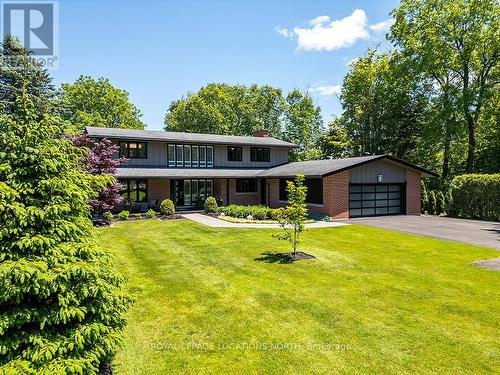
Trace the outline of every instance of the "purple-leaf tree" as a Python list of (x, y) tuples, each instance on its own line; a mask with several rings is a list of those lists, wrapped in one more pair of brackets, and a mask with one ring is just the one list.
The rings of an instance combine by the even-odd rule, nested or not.
[[(86, 170), (91, 174), (96, 176), (103, 175), (109, 175), (114, 177), (117, 167), (127, 163), (128, 159), (124, 158), (113, 158), (119, 152), (119, 147), (107, 139), (94, 140), (85, 135), (81, 135), (72, 139), (76, 147), (85, 147), (88, 151), (82, 159), (83, 164)], [(97, 197), (89, 200), (89, 203), (95, 213), (100, 215), (104, 212), (112, 209), (124, 201), (120, 193), (122, 189), (122, 184), (115, 182), (107, 186), (104, 190), (100, 191)]]

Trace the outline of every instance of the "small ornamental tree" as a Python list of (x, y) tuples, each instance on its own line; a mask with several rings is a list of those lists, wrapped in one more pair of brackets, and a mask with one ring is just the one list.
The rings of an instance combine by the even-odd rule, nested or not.
[(113, 269), (108, 252), (98, 246), (93, 236), (87, 201), (95, 194), (88, 175), (78, 163), (82, 152), (62, 136), (64, 123), (59, 117), (47, 114), (40, 116), (36, 114), (35, 107), (25, 92), (17, 99), (15, 115), (0, 113), (0, 374), (94, 374), (108, 365), (122, 342), (121, 333), (125, 324), (123, 315), (132, 301), (122, 290), (122, 279)]
[(293, 251), (293, 257), (295, 258), (299, 241), (300, 234), (304, 228), (304, 224), (307, 218), (307, 208), (305, 203), (307, 192), (307, 188), (304, 184), (304, 175), (300, 174), (297, 174), (294, 182), (290, 181), (287, 181), (287, 189), (288, 205), (278, 215), (278, 221), (284, 232), (272, 235), (277, 239), (289, 241), (292, 245)]
[(98, 141), (92, 139), (85, 135), (81, 135), (73, 139), (75, 146), (85, 148), (86, 152), (82, 159), (84, 168), (98, 180), (96, 188), (101, 185), (99, 176), (111, 176), (114, 178), (108, 180), (108, 185), (103, 189), (97, 190), (98, 194), (96, 197), (92, 198), (88, 201), (94, 212), (101, 216), (104, 211), (112, 210), (116, 206), (123, 202), (123, 198), (121, 195), (122, 185), (115, 180), (114, 176), (116, 172), (116, 168), (127, 163), (128, 159), (124, 158), (113, 158), (119, 152), (119, 147), (107, 139), (102, 139)]

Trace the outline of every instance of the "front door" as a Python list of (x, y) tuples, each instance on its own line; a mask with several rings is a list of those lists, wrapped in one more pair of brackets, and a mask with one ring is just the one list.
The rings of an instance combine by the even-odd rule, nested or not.
[(176, 206), (184, 206), (184, 180), (175, 180), (175, 202)]

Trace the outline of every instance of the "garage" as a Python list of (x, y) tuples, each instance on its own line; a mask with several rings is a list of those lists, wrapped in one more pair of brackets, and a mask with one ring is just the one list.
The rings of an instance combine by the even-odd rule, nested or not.
[(404, 214), (404, 184), (350, 184), (349, 189), (349, 217), (353, 218), (358, 217), (390, 215)]

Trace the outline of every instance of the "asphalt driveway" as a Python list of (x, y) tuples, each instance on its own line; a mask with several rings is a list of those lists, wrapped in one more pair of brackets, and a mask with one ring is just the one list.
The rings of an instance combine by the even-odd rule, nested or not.
[(351, 219), (348, 222), (352, 224), (357, 224), (370, 226), (435, 238), (455, 241), (492, 248), (500, 250), (500, 222), (490, 222), (431, 216), (409, 216), (389, 216)]

